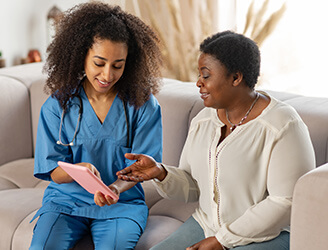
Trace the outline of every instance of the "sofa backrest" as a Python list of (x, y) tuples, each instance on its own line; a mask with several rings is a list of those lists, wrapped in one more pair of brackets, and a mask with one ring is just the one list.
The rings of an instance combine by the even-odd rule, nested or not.
[(23, 158), (28, 158), (32, 157), (32, 144), (31, 123), (29, 103), (29, 93), (27, 88), (20, 81), (0, 74), (0, 165), (15, 160)]
[[(39, 113), (41, 107), (47, 96), (43, 91), (43, 88), (46, 77), (42, 72), (43, 63), (33, 63), (3, 68), (0, 69), (0, 75), (5, 81), (0, 80), (5, 86), (0, 88), (0, 95), (2, 90), (9, 87), (13, 81), (20, 86), (19, 90), (25, 93), (24, 97), (25, 103), (20, 103), (18, 102), (16, 106), (12, 104), (12, 106), (25, 115), (16, 115), (14, 119), (25, 119), (18, 121), (10, 121), (9, 127), (15, 129), (15, 131), (8, 131), (7, 137), (20, 137), (20, 139), (11, 141), (10, 148), (8, 144), (8, 152), (15, 155), (11, 160), (23, 158), (28, 158), (33, 157), (34, 149), (34, 144), (36, 136), (36, 131)], [(24, 100), (15, 96), (20, 92), (10, 94), (12, 99)], [(0, 125), (0, 140), (4, 135), (5, 131)], [(8, 108), (3, 111), (11, 112)], [(0, 151), (0, 157), (4, 152)], [(17, 149), (15, 154), (13, 148)], [(0, 107), (8, 107), (8, 105), (2, 106)], [(24, 137), (20, 136), (21, 132), (24, 136)], [(0, 162), (2, 162), (2, 156), (0, 158)], [(34, 91), (30, 91), (32, 87)], [(39, 105), (35, 105), (36, 102)], [(2, 118), (0, 114), (0, 119)], [(25, 137), (29, 139), (25, 139)]]
[(199, 94), (199, 90), (195, 85), (195, 83), (187, 82), (183, 82), (171, 79), (163, 79), (163, 84), (160, 92), (156, 96), (161, 106), (163, 125), (163, 162), (169, 165), (178, 166), (180, 155), (187, 136), (189, 126), (192, 119), (204, 106)]
[[(0, 100), (1, 107), (14, 106), (13, 112), (5, 108), (0, 108), (0, 119), (7, 121), (0, 124), (0, 140), (7, 143), (0, 145), (0, 164), (14, 158), (18, 158), (22, 156), (29, 157), (33, 154), (33, 149), (35, 144), (37, 127), (39, 116), (41, 106), (47, 97), (43, 90), (46, 76), (42, 74), (42, 62), (25, 65), (12, 67), (0, 70), (1, 89), (0, 94), (8, 97)], [(194, 82), (183, 82), (171, 79), (163, 79), (163, 85), (160, 92), (156, 96), (162, 108), (163, 122), (163, 162), (172, 165), (178, 165), (179, 159), (188, 131), (189, 125), (191, 120), (204, 106), (199, 94), (199, 90)], [(266, 91), (276, 98), (285, 102), (293, 106), (300, 115), (309, 128), (310, 134), (316, 155), (317, 167), (322, 164), (328, 162), (328, 98), (308, 97), (284, 92)], [(12, 156), (12, 148), (16, 148), (19, 152), (18, 156)], [(12, 114), (13, 118), (7, 119)], [(14, 116), (14, 112), (19, 115)], [(10, 86), (2, 86), (6, 84)], [(19, 98), (19, 102), (15, 101)]]

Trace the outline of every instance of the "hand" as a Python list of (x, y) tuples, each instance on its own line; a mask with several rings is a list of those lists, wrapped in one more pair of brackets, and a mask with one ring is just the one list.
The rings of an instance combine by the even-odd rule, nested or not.
[[(105, 206), (106, 205), (110, 206), (111, 205), (115, 204), (119, 201), (117, 200), (112, 199), (109, 195), (105, 195), (99, 191), (97, 191), (94, 196), (94, 200), (96, 204), (97, 205), (101, 207)], [(112, 185), (109, 186), (110, 189), (119, 196), (120, 194), (120, 193), (117, 187), (115, 187), (117, 186), (112, 184)]]
[[(51, 173), (51, 177), (54, 182), (60, 184), (65, 183), (69, 183), (74, 181), (72, 177), (65, 171), (60, 167), (56, 167)], [(83, 163), (78, 163), (74, 165), (77, 165), (82, 166), (88, 168), (93, 173), (100, 179), (101, 179), (99, 171), (93, 165), (89, 163), (81, 162)]]
[(75, 165), (83, 166), (87, 168), (93, 173), (100, 179), (101, 179), (100, 173), (99, 172), (93, 164), (89, 163), (81, 162), (82, 163), (78, 163)]
[(116, 173), (119, 179), (121, 179), (127, 181), (133, 181), (138, 182), (148, 180), (155, 178), (156, 178), (162, 181), (166, 176), (167, 174), (166, 170), (151, 157), (146, 155), (138, 154), (134, 154), (128, 153), (124, 155), (128, 159), (132, 160), (136, 160), (136, 162), (120, 171)]
[(218, 240), (213, 236), (214, 237), (209, 237), (197, 243), (190, 247), (186, 248), (186, 250), (224, 250), (224, 249)]

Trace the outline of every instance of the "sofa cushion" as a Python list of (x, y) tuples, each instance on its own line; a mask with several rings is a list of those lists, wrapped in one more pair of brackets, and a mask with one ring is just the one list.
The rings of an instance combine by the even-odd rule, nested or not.
[(36, 81), (30, 84), (29, 91), (30, 91), (31, 107), (32, 128), (33, 144), (33, 152), (35, 148), (35, 147), (37, 132), (38, 123), (40, 114), (40, 111), (43, 104), (45, 102), (49, 95), (46, 94), (44, 90), (45, 83), (44, 80), (36, 80)]
[(33, 236), (33, 230), (37, 220), (34, 220), (32, 223), (31, 221), (35, 214), (37, 210), (38, 209), (34, 210), (25, 217), (20, 223), (16, 229), (13, 235), (12, 245), (12, 249), (18, 249), (22, 250), (24, 249), (28, 249)]
[[(22, 189), (14, 189), (4, 190), (0, 191), (0, 222), (0, 233), (1, 231), (0, 237), (1, 249), (12, 249), (12, 241), (16, 231), (20, 226), (23, 221), (29, 229), (25, 232), (29, 238), (32, 236), (33, 227), (34, 226), (27, 221), (26, 217), (29, 216), (41, 206), (41, 204), (43, 193), (43, 189), (35, 188), (26, 188)], [(27, 244), (29, 245), (30, 240), (22, 243), (24, 244), (16, 249), (25, 249)]]
[(140, 238), (135, 248), (135, 250), (142, 250), (149, 249), (166, 238), (180, 227), (180, 226), (184, 223), (174, 218), (163, 216), (149, 216), (146, 228), (143, 234)]
[[(34, 158), (28, 158), (26, 159), (22, 159), (10, 162), (0, 166), (0, 190), (4, 189), (18, 188), (32, 188), (36, 187), (43, 188), (45, 187), (39, 184), (43, 183), (47, 186), (47, 182), (38, 179), (33, 176), (34, 162)], [(9, 186), (6, 188), (5, 183)]]
[(0, 161), (0, 166), (4, 163), (23, 158), (32, 158), (32, 145), (31, 124), (30, 111), (29, 92), (25, 85), (15, 79), (3, 76), (0, 75), (0, 127), (0, 150), (1, 154)]
[(204, 106), (199, 94), (199, 90), (194, 83), (188, 82), (183, 82), (176, 80), (164, 78), (163, 81), (164, 83), (160, 91), (156, 96), (161, 106), (163, 123), (163, 162), (169, 165), (177, 166), (184, 143), (187, 136), (189, 125), (191, 120)]
[(156, 204), (150, 208), (149, 213), (150, 216), (158, 215), (159, 216), (164, 216), (172, 218), (174, 218), (181, 221), (181, 222), (185, 222), (192, 214), (198, 206), (198, 202), (185, 203), (185, 202), (173, 200), (163, 199), (159, 201)]

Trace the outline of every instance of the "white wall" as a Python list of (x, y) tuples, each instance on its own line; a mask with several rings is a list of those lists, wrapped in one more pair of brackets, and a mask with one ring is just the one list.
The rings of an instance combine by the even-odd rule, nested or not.
[[(295, 0), (270, 0), (270, 6), (275, 10), (281, 6), (283, 2), (287, 2), (287, 8), (285, 13), (272, 34), (266, 39), (261, 47), (262, 60), (261, 69), (260, 88), (296, 93), (311, 96), (328, 97), (328, 79), (324, 76), (327, 71), (328, 45), (327, 27), (328, 19), (328, 2), (320, 0), (303, 1)], [(238, 7), (239, 26), (238, 32), (243, 32), (245, 18), (247, 9), (252, 0), (237, 0)], [(264, 0), (257, 0), (256, 2), (261, 6)]]
[(0, 51), (2, 52), (2, 56), (6, 61), (6, 66), (10, 66), (19, 64), (22, 57), (26, 57), (29, 50), (32, 49), (38, 49), (41, 53), (42, 59), (44, 60), (48, 40), (47, 35), (47, 12), (55, 5), (63, 11), (68, 9), (79, 3), (86, 2), (88, 0), (0, 0)]

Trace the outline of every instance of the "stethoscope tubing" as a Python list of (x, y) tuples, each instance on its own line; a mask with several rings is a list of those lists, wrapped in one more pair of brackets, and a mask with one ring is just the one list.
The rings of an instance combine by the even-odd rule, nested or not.
[[(61, 117), (60, 125), (59, 130), (59, 138), (56, 143), (59, 145), (66, 146), (74, 146), (74, 141), (76, 138), (77, 134), (80, 124), (82, 116), (83, 110), (83, 105), (82, 98), (78, 95), (75, 96), (79, 99), (79, 112), (77, 121), (74, 133), (72, 140), (68, 143), (63, 143), (61, 138), (63, 122), (66, 110), (68, 104), (66, 104), (66, 105), (62, 112)], [(130, 145), (130, 133), (129, 122), (127, 112), (126, 105), (125, 101), (123, 101), (123, 105), (125, 116), (126, 123), (127, 127), (127, 146), (129, 149)]]

